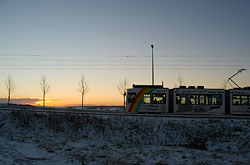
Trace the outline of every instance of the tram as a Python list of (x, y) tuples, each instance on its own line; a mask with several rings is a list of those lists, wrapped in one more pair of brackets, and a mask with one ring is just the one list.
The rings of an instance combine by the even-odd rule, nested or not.
[(173, 112), (176, 113), (197, 113), (218, 114), (224, 114), (225, 112), (225, 90), (221, 89), (205, 89), (204, 86), (199, 86), (195, 88), (195, 86), (190, 86), (187, 88), (184, 86), (179, 87), (181, 88), (177, 88), (173, 89), (174, 93), (173, 98), (174, 96), (173, 107)]
[(167, 113), (169, 110), (168, 103), (169, 105), (169, 97), (168, 99), (169, 93), (169, 89), (167, 88), (163, 88), (163, 85), (153, 85), (155, 86), (149, 85), (133, 85), (133, 88), (127, 90), (126, 109), (127, 112), (131, 112), (150, 113)]
[(171, 89), (165, 88), (161, 85), (133, 85), (133, 88), (127, 90), (126, 107), (126, 112), (143, 113), (164, 113), (187, 114), (221, 114), (244, 115), (250, 115), (250, 87), (233, 89), (228, 90), (220, 89), (212, 89), (204, 88), (204, 86), (191, 86), (187, 87), (185, 86), (181, 86), (178, 88)]
[(250, 87), (245, 87), (247, 88), (240, 88), (242, 89), (236, 88), (238, 89), (233, 89), (229, 90), (230, 100), (230, 107), (229, 107), (231, 114), (242, 114), (247, 115), (245, 114), (250, 114)]

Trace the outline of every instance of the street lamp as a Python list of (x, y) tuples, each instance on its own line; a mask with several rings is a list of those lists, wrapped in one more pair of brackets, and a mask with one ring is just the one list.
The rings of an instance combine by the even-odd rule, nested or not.
[(152, 85), (154, 85), (154, 65), (153, 52), (154, 45), (152, 44), (151, 43), (152, 53)]

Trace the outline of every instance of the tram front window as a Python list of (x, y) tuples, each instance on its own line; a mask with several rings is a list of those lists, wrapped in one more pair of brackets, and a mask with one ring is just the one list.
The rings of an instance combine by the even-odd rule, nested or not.
[(128, 93), (128, 103), (133, 103), (136, 97), (136, 93)]

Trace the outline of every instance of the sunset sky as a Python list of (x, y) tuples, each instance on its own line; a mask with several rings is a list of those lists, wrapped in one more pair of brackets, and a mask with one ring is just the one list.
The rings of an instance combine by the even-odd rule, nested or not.
[(151, 44), (154, 44), (155, 70), (155, 84), (161, 84), (164, 80), (164, 86), (170, 88), (176, 87), (178, 75), (182, 77), (186, 85), (203, 85), (208, 88), (221, 88), (223, 80), (226, 80), (240, 69), (248, 69), (233, 79), (241, 86), (250, 86), (250, 0), (244, 0), (21, 0), (0, 0), (0, 103), (6, 102), (7, 92), (4, 82), (10, 73), (15, 83), (16, 89), (12, 97), (15, 98), (14, 103), (21, 103), (38, 104), (42, 95), (40, 88), (40, 80), (42, 75), (46, 75), (47, 79), (51, 86), (51, 91), (47, 94), (49, 106), (65, 106), (81, 104), (81, 95), (76, 89), (82, 74), (89, 81), (90, 90), (85, 99), (85, 105), (122, 105), (123, 99), (116, 87), (125, 76), (132, 84), (151, 84)]

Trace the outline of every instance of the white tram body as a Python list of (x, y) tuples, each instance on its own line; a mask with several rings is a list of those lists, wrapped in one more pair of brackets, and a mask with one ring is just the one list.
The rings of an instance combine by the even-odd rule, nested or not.
[(224, 114), (225, 112), (225, 90), (221, 89), (204, 89), (204, 87), (203, 86), (199, 86), (196, 88), (193, 86), (186, 88), (185, 86), (181, 86), (183, 87), (173, 89), (173, 112), (176, 113), (190, 113), (194, 114), (195, 113), (216, 114)]
[(247, 88), (239, 89), (233, 89), (229, 90), (230, 96), (230, 110), (231, 114), (242, 114), (246, 115), (247, 113), (249, 116), (250, 112), (250, 89), (248, 86)]
[(167, 113), (168, 111), (169, 97), (168, 99), (169, 93), (169, 89), (167, 88), (163, 88), (163, 86), (161, 85), (153, 85), (155, 86), (149, 85), (133, 85), (133, 88), (127, 90), (126, 109), (127, 112), (134, 112), (153, 113)]

